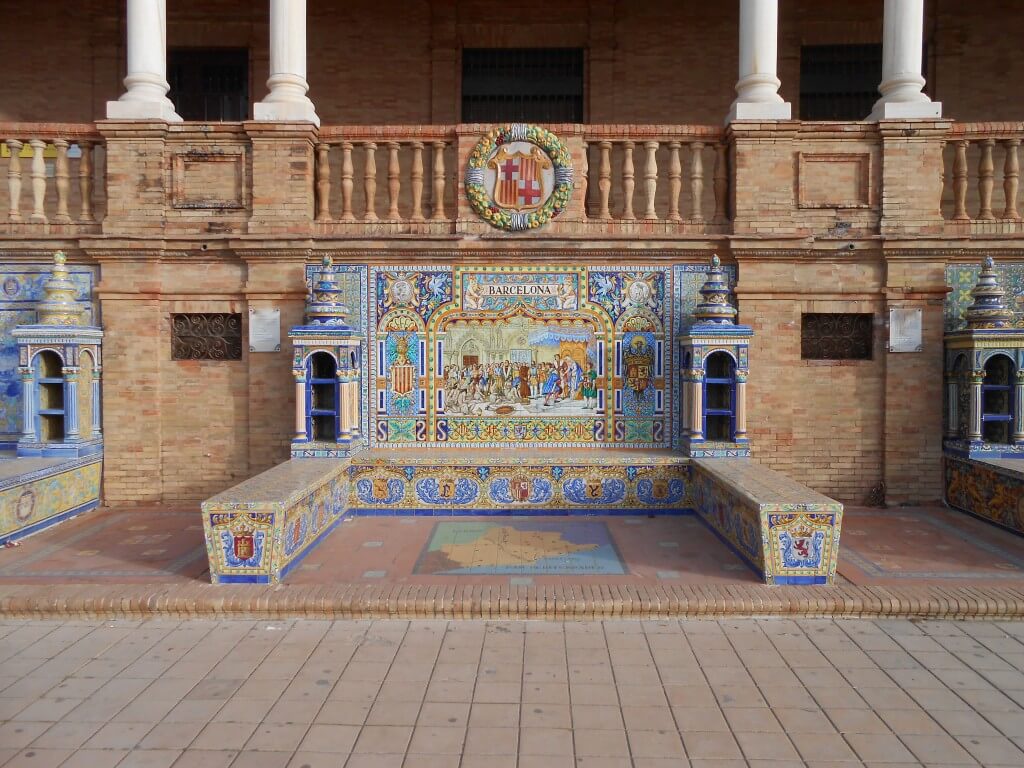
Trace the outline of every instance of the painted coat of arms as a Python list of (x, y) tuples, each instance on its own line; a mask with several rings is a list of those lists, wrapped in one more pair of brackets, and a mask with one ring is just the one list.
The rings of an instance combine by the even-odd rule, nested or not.
[(468, 159), (465, 180), (466, 193), (475, 212), (497, 228), (514, 231), (536, 228), (544, 225), (563, 210), (570, 200), (573, 184), (573, 170), (568, 149), (553, 133), (537, 126), (512, 124), (494, 129), (481, 139)]

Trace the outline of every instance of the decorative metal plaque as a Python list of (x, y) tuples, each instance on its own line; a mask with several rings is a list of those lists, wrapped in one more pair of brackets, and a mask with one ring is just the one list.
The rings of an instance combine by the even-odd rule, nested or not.
[(171, 315), (172, 347), (172, 360), (240, 360), (242, 356), (241, 337), (241, 315), (236, 313), (177, 313)]
[(259, 309), (249, 308), (249, 352), (277, 352), (281, 351), (280, 308), (263, 308)]
[(890, 308), (889, 325), (889, 352), (919, 352), (923, 350), (922, 335), (922, 310), (918, 308)]
[(801, 358), (821, 360), (872, 360), (872, 332), (873, 316), (869, 313), (803, 313), (801, 320)]

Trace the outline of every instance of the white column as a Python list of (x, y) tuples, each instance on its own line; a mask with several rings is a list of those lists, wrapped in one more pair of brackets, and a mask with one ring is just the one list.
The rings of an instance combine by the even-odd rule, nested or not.
[(97, 369), (93, 372), (91, 397), (92, 395), (92, 421), (91, 430), (93, 439), (102, 437), (101, 424), (101, 391), (100, 387), (101, 383), (101, 372)]
[(727, 122), (738, 120), (791, 120), (791, 104), (784, 101), (778, 92), (781, 83), (777, 76), (778, 0), (740, 0), (740, 25), (739, 78), (736, 86), (737, 96), (730, 109)]
[(1017, 371), (1016, 380), (1014, 391), (1015, 404), (1013, 434), (1012, 439), (1013, 443), (1018, 444), (1024, 443), (1024, 371)]
[(941, 103), (932, 101), (921, 91), (926, 82), (921, 72), (923, 49), (924, 0), (884, 0), (883, 52), (883, 72), (879, 90), (881, 97), (876, 103), (869, 120), (925, 118), (941, 118)]
[(295, 399), (296, 403), (295, 414), (295, 421), (296, 425), (295, 434), (293, 440), (299, 442), (307, 441), (306, 420), (306, 383), (305, 376), (297, 373), (295, 375)]
[(306, 0), (270, 0), (270, 76), (266, 84), (270, 91), (264, 99), (254, 105), (254, 120), (275, 121), (296, 121), (311, 122), (318, 126), (320, 122), (313, 104), (307, 96), (308, 84), (306, 77)]
[(36, 418), (38, 407), (36, 400), (36, 384), (32, 369), (21, 369), (23, 409), (23, 418), (22, 439), (31, 442), (36, 440)]
[(124, 80), (127, 91), (116, 101), (107, 102), (106, 117), (114, 119), (156, 119), (172, 122), (181, 121), (167, 95), (169, 88), (166, 78), (166, 0), (127, 0), (127, 75)]

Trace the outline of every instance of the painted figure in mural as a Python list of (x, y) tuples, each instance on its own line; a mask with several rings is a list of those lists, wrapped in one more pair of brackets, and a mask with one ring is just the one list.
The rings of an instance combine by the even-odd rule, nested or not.
[(584, 375), (582, 391), (584, 402), (584, 408), (596, 408), (597, 404), (597, 388), (596, 384), (597, 374), (592, 363), (588, 363), (587, 370)]
[(518, 368), (518, 376), (517, 380), (519, 397), (522, 402), (528, 402), (531, 394), (530, 373), (530, 366), (520, 365)]
[(550, 406), (559, 399), (563, 391), (561, 383), (562, 379), (558, 370), (555, 366), (551, 366), (548, 371), (548, 375), (542, 387), (542, 394), (544, 398), (544, 406)]

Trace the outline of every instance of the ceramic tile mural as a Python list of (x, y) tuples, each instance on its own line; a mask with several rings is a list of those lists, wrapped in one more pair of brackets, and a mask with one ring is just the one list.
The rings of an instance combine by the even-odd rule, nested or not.
[[(972, 303), (971, 290), (977, 285), (980, 269), (980, 264), (951, 264), (946, 266), (946, 283), (951, 289), (946, 298), (944, 308), (944, 327), (946, 331), (958, 330), (964, 327), (963, 313)], [(995, 268), (1002, 286), (1006, 291), (1005, 302), (1017, 312), (1017, 326), (1024, 329), (1024, 262), (997, 262)]]
[[(0, 482), (0, 543), (40, 530), (98, 505), (102, 462), (99, 456), (86, 459), (66, 461), (40, 460), (11, 460), (12, 467), (26, 467), (30, 469)], [(41, 469), (31, 470), (38, 463), (43, 465)]]
[(501, 522), (449, 521), (437, 523), (414, 569), (414, 573), (428, 575), (517, 575), (622, 574), (626, 571), (605, 523), (567, 518), (563, 521), (537, 521), (505, 520)]
[(558, 266), (451, 266), (369, 267), (369, 408), (371, 445), (478, 447), (522, 444), (576, 446), (667, 447), (675, 398), (672, 383), (674, 310), (673, 268), (643, 265), (598, 267)]
[[(0, 358), (0, 443), (17, 441), (21, 428), (21, 384), (17, 369), (18, 365), (17, 347), (11, 334), (18, 325), (35, 323), (36, 317), (35, 307), (43, 296), (42, 284), (50, 275), (52, 263), (35, 265), (20, 263), (0, 264)], [(88, 308), (82, 322), (90, 325), (98, 321), (91, 294), (97, 277), (97, 268), (76, 265), (69, 267), (70, 278), (79, 288), (78, 300)]]

